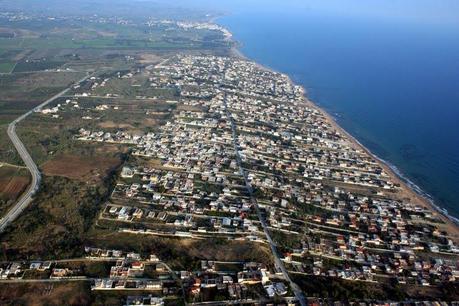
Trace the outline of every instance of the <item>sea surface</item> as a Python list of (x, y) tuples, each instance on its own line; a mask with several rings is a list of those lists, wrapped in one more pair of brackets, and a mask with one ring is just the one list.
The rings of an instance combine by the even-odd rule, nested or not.
[(304, 86), (310, 99), (334, 116), (338, 122), (342, 126), (375, 154), (393, 165), (406, 177), (434, 198), (437, 205), (448, 210), (451, 215), (459, 218), (459, 6), (446, 0), (440, 8), (435, 4), (443, 1), (387, 1), (393, 5), (410, 4), (414, 7), (384, 7), (377, 11), (343, 7), (341, 3), (354, 3), (359, 1), (342, 1), (333, 8), (316, 5), (280, 5), (272, 4), (243, 6), (243, 1), (224, 7), (227, 13), (216, 21), (229, 29), (241, 45), (240, 49), (247, 57), (273, 69), (290, 75), (294, 81)]

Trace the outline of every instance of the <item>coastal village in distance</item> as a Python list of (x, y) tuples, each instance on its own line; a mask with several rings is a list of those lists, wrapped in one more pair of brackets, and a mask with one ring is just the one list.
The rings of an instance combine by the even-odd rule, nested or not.
[[(93, 293), (122, 296), (123, 305), (299, 305), (340, 304), (340, 300), (324, 297), (316, 290), (328, 291), (326, 283), (348, 290), (372, 292), (373, 298), (353, 299), (353, 303), (383, 305), (386, 301), (401, 302), (421, 294), (419, 305), (444, 305), (446, 288), (456, 288), (459, 280), (459, 232), (456, 224), (410, 188), (385, 165), (344, 131), (322, 110), (307, 99), (303, 88), (293, 83), (287, 75), (272, 71), (236, 54), (218, 55), (211, 52), (176, 52), (146, 59), (136, 54), (123, 57), (129, 68), (96, 70), (46, 105), (35, 109), (31, 116), (36, 122), (45, 121), (55, 125), (67, 122), (70, 126), (69, 147), (78, 146), (111, 148), (113, 154), (122, 153), (124, 157), (115, 169), (110, 192), (100, 203), (93, 226), (94, 237), (86, 239), (78, 257), (8, 260), (0, 263), (0, 285), (24, 282), (65, 283), (86, 282)], [(161, 21), (148, 26), (172, 25), (182, 30), (219, 32), (224, 41), (232, 38), (229, 31), (213, 23)], [(202, 244), (208, 248), (236, 254), (219, 257), (203, 249), (181, 262), (167, 249), (169, 244), (184, 248)], [(233, 248), (259, 249), (261, 253), (239, 255)], [(161, 248), (147, 247), (146, 239), (153, 239)], [(142, 248), (130, 247), (133, 240), (143, 241)], [(44, 164), (45, 172), (58, 171)], [(436, 302), (424, 298), (430, 295)]]

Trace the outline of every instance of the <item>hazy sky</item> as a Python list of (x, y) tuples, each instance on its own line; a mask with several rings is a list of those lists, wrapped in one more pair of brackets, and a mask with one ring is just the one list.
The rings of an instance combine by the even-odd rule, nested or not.
[[(459, 0), (115, 0), (0, 0), (0, 5), (13, 6), (22, 4), (22, 8), (37, 7), (45, 10), (58, 6), (66, 5), (71, 8), (80, 4), (87, 11), (95, 7), (104, 9), (104, 2), (107, 9), (125, 6), (127, 11), (138, 9), (143, 13), (148, 13), (156, 3), (160, 3), (162, 7), (173, 7), (178, 8), (182, 7), (195, 8), (211, 12), (221, 11), (226, 13), (251, 12), (261, 12), (265, 11), (282, 14), (293, 13), (300, 15), (304, 12), (310, 15), (320, 15), (371, 19), (392, 22), (404, 22), (416, 24), (453, 26), (459, 29)], [(90, 4), (95, 2), (99, 4), (96, 6)], [(152, 4), (148, 7), (143, 3)]]
[(235, 12), (249, 10), (275, 10), (281, 12), (288, 10), (295, 10), (299, 13), (304, 10), (312, 13), (334, 15), (357, 18), (374, 18), (383, 19), (389, 21), (409, 22), (429, 24), (442, 24), (459, 26), (459, 0), (180, 0), (173, 3), (188, 6), (214, 8)]

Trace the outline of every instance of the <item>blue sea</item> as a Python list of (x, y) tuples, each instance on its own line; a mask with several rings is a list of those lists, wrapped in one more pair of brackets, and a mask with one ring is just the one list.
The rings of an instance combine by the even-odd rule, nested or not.
[(217, 22), (227, 27), (241, 44), (242, 53), (255, 61), (291, 76), (294, 81), (304, 86), (310, 99), (333, 115), (337, 122), (374, 153), (394, 166), (406, 177), (434, 198), (436, 204), (448, 210), (451, 215), (459, 217), (459, 5), (453, 1), (377, 1), (362, 1), (358, 0), (326, 1), (235, 1), (222, 1), (217, 5), (226, 12)]

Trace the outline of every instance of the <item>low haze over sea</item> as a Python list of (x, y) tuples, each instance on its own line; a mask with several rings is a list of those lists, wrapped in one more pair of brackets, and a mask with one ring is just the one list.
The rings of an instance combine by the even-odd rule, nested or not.
[(264, 65), (288, 74), (298, 83), (306, 88), (311, 99), (334, 116), (341, 125), (378, 156), (394, 165), (413, 182), (435, 198), (435, 203), (446, 209), (454, 216), (459, 217), (459, 4), (454, 1), (373, 1), (370, 6), (366, 1), (348, 1), (296, 1), (232, 1), (224, 1), (217, 5), (229, 13), (218, 19), (219, 23), (227, 27), (242, 45), (241, 50), (246, 56)]

